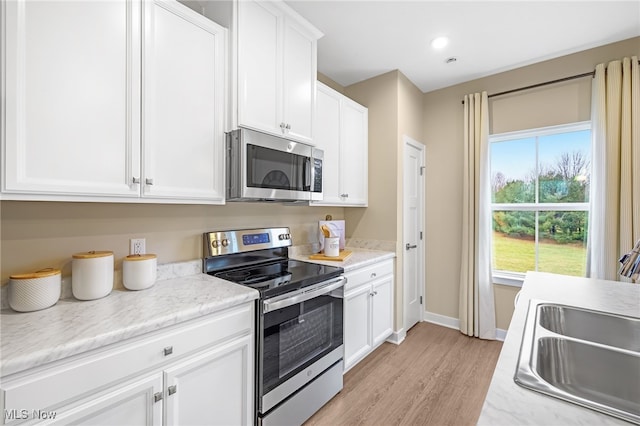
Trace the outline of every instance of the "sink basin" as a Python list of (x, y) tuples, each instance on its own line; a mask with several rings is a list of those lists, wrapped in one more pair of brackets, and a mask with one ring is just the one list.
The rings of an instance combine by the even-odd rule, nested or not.
[(640, 425), (640, 319), (584, 309), (532, 300), (529, 307), (518, 364), (514, 380), (520, 386), (614, 416)]
[(635, 356), (625, 352), (613, 351), (600, 347), (562, 338), (546, 337), (538, 340), (538, 350), (535, 368), (540, 377), (552, 386), (586, 401), (591, 401), (606, 407), (611, 407), (640, 416), (640, 356)]
[(567, 306), (550, 304), (539, 304), (538, 309), (539, 324), (546, 329), (561, 335), (597, 343), (640, 352), (640, 319), (609, 314), (602, 312)]

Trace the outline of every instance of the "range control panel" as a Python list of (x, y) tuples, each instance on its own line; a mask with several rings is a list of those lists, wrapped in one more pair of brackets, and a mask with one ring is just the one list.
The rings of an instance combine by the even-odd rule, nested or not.
[(204, 253), (205, 257), (246, 252), (281, 247), (287, 247), (292, 245), (291, 235), (289, 228), (264, 228), (262, 229), (254, 229), (227, 231), (208, 232), (204, 234)]

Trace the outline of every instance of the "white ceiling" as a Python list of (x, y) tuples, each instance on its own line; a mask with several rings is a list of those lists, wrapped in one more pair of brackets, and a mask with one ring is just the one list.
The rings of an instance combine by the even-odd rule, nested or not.
[[(347, 0), (288, 0), (287, 4), (326, 34), (318, 41), (318, 70), (343, 86), (349, 85), (392, 70), (398, 69), (424, 92), (430, 91), (504, 71), (640, 35), (640, 1), (441, 1), (419, 0), (409, 1)], [(444, 34), (450, 39), (449, 46), (437, 52), (429, 46), (431, 39)], [(456, 57), (458, 61), (448, 64), (444, 62), (448, 57)]]

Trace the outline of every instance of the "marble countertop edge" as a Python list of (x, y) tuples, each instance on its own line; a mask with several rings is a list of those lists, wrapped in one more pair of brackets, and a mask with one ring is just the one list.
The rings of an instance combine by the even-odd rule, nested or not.
[(157, 282), (150, 289), (138, 291), (116, 290), (104, 298), (90, 301), (80, 301), (73, 299), (62, 299), (54, 306), (45, 310), (26, 313), (17, 313), (7, 309), (2, 310), (0, 329), (2, 338), (0, 342), (0, 373), (2, 377), (78, 354), (97, 349), (223, 310), (259, 298), (257, 291), (200, 273), (196, 275), (173, 278)]

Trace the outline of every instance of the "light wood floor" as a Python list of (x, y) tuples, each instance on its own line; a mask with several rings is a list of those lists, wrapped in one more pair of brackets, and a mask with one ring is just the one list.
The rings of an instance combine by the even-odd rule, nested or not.
[(385, 343), (357, 365), (344, 376), (344, 389), (304, 424), (305, 426), (376, 425), (476, 425), (502, 345), (499, 341), (488, 341), (467, 337), (458, 331), (427, 323), (419, 323), (407, 333), (405, 341), (399, 345)]

